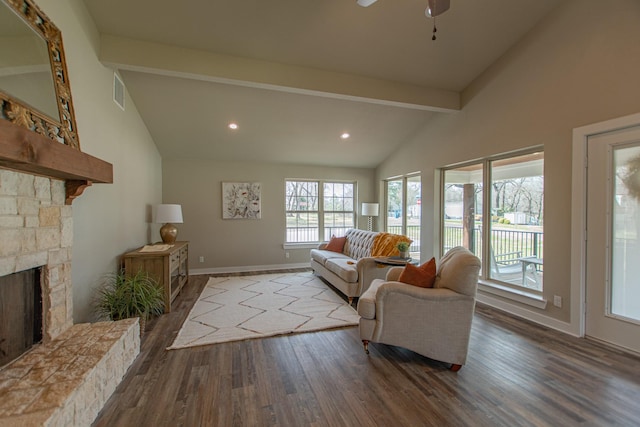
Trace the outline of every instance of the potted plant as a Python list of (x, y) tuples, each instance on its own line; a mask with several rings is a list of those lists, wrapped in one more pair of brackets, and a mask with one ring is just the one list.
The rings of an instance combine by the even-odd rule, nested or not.
[(96, 302), (96, 309), (98, 316), (102, 319), (119, 320), (136, 317), (140, 317), (140, 335), (144, 332), (146, 322), (151, 316), (163, 314), (164, 308), (164, 301), (163, 292), (156, 281), (144, 271), (138, 271), (134, 276), (127, 276), (124, 271), (106, 275), (98, 291)]
[(400, 241), (396, 246), (399, 252), (399, 256), (402, 258), (409, 258), (409, 253), (410, 243), (409, 243), (405, 241)]

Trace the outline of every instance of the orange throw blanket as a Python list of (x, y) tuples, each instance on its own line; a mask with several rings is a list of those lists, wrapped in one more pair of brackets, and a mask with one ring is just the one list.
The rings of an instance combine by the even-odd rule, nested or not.
[(375, 236), (371, 250), (371, 257), (390, 256), (398, 256), (399, 252), (396, 246), (399, 242), (404, 241), (411, 244), (412, 240), (403, 235), (399, 235), (383, 232)]

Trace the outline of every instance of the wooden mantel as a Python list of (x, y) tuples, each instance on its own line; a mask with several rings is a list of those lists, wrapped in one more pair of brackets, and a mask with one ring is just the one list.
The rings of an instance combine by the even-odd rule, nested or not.
[(66, 203), (70, 205), (74, 198), (80, 195), (85, 188), (93, 183), (113, 183), (113, 166), (109, 163), (80, 151), (62, 143), (58, 143), (48, 138), (5, 120), (0, 119), (0, 167), (66, 181)]

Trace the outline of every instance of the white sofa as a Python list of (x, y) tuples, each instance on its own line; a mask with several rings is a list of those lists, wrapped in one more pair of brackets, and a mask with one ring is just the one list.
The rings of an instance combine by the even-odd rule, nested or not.
[(318, 248), (311, 250), (311, 267), (317, 275), (321, 276), (348, 297), (349, 303), (353, 302), (353, 297), (359, 297), (369, 286), (374, 279), (383, 279), (391, 266), (376, 262), (375, 258), (371, 257), (371, 251), (375, 238), (380, 233), (356, 229), (350, 229), (345, 233), (346, 241), (342, 253), (324, 250), (326, 243), (320, 244)]

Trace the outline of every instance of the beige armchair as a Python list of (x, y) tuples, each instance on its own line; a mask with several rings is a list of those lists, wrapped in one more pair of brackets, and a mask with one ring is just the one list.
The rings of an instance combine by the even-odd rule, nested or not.
[(464, 247), (454, 247), (443, 256), (438, 264), (434, 288), (423, 288), (397, 282), (403, 267), (396, 267), (389, 270), (385, 279), (376, 279), (360, 297), (357, 308), (360, 316), (360, 335), (367, 353), (369, 341), (404, 347), (432, 359), (450, 363), (452, 371), (458, 371), (466, 361), (480, 267), (480, 260)]

